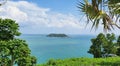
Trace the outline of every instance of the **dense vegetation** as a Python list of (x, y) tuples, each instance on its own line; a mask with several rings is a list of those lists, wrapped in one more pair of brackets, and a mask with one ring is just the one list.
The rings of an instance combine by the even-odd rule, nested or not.
[(92, 45), (91, 45), (89, 50), (88, 53), (93, 54), (94, 58), (106, 57), (104, 56), (107, 55), (112, 54), (116, 55), (120, 55), (119, 51), (120, 53), (120, 35), (116, 41), (116, 39), (115, 35), (113, 33), (111, 34), (106, 34), (106, 35), (102, 33), (101, 33), (95, 38), (91, 39)]
[(38, 66), (120, 66), (120, 57), (110, 57), (108, 58), (75, 58), (60, 60), (56, 60), (52, 59), (47, 62), (48, 63), (37, 65)]
[(48, 35), (46, 36), (48, 37), (69, 37), (65, 34), (50, 34)]
[(0, 66), (12, 66), (16, 64), (19, 66), (35, 66), (36, 62), (37, 62), (36, 58), (37, 57), (31, 56), (31, 52), (26, 42), (24, 41), (26, 40), (23, 40), (15, 38), (15, 36), (19, 36), (21, 33), (19, 31), (19, 26), (14, 20), (8, 19), (0, 19)]

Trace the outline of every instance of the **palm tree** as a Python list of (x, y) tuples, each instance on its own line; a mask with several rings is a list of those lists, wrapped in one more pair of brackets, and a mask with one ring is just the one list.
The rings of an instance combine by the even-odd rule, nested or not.
[(95, 27), (97, 29), (100, 23), (102, 24), (105, 32), (107, 32), (109, 30), (114, 29), (114, 25), (115, 26), (120, 29), (120, 26), (117, 24), (120, 19), (119, 20), (120, 14), (120, 1), (118, 0), (91, 0), (91, 4), (89, 0), (89, 3), (88, 0), (84, 0), (84, 3), (80, 2), (78, 4), (78, 6), (77, 6), (80, 10), (81, 11), (86, 15), (88, 24), (90, 22), (94, 23), (92, 24), (92, 28)]

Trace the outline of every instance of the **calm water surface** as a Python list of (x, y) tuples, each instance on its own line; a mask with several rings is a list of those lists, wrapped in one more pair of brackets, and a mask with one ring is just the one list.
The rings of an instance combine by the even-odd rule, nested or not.
[(26, 40), (31, 50), (32, 54), (33, 55), (37, 57), (38, 63), (44, 63), (50, 59), (52, 58), (57, 59), (73, 58), (80, 57), (92, 57), (92, 55), (87, 53), (87, 51), (88, 51), (91, 44), (90, 39), (93, 38), (94, 38), (94, 36), (86, 35), (69, 35), (69, 38), (56, 38), (46, 37), (46, 35), (42, 35), (34, 34), (35, 35), (31, 34), (33, 35), (21, 35), (20, 38)]

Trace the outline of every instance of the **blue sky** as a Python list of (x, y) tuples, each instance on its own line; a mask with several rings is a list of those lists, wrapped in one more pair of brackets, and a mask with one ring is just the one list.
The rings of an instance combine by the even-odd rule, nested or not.
[[(10, 1), (9, 1), (4, 5), (0, 7), (0, 17), (5, 18), (9, 18), (15, 20), (18, 24), (19, 22), (20, 27), (20, 31), (24, 34), (42, 34), (57, 33), (74, 34), (97, 34), (101, 32), (103, 32), (101, 24), (100, 27), (97, 31), (90, 31), (91, 24), (89, 24), (85, 29), (86, 23), (86, 18), (83, 14), (79, 12), (77, 7), (78, 0), (12, 0)], [(116, 32), (119, 34), (120, 32)], [(84, 0), (80, 0), (82, 1)]]
[[(67, 13), (78, 14), (78, 11), (76, 10), (78, 10), (76, 6), (77, 6), (78, 1), (82, 1), (81, 2), (84, 0), (25, 0), (31, 3), (35, 3), (36, 4), (40, 7), (47, 8), (49, 8), (53, 11), (64, 13)], [(22, 1), (20, 0), (12, 0), (15, 1)]]
[(70, 13), (75, 14), (73, 15), (78, 16), (79, 12), (76, 6), (77, 6), (78, 1), (82, 1), (81, 2), (84, 0), (26, 0), (33, 3), (35, 3), (39, 6), (45, 8), (49, 8), (53, 11), (63, 13), (63, 14)]
[(46, 0), (27, 0), (30, 2), (36, 3), (41, 7), (50, 8), (55, 11), (59, 11), (60, 13), (60, 11), (65, 12), (69, 10), (74, 10), (75, 8), (76, 2), (77, 4), (76, 0), (68, 0), (70, 1), (66, 0), (48, 0), (50, 1)]

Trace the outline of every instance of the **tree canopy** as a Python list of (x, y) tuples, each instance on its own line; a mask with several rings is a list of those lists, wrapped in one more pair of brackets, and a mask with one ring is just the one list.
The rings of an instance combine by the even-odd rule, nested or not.
[(19, 25), (17, 23), (16, 24), (14, 20), (8, 19), (1, 19), (0, 17), (0, 40), (7, 40), (12, 39), (16, 36), (19, 36), (20, 34), (19, 29)]
[(114, 42), (116, 38), (114, 34), (107, 34), (105, 35), (101, 33), (95, 38), (91, 39), (92, 45), (91, 45), (89, 50), (88, 53), (93, 54), (94, 58), (99, 58), (104, 56), (102, 55), (109, 54), (116, 54), (117, 50), (117, 47), (115, 42)]
[(37, 59), (33, 56), (31, 56), (31, 51), (28, 46), (25, 40), (20, 40), (22, 39), (15, 38), (15, 36), (19, 36), (20, 34), (19, 30), (19, 26), (14, 20), (8, 19), (0, 19), (0, 66), (14, 66), (12, 65), (17, 64), (19, 66), (35, 66), (35, 65), (37, 61)]

